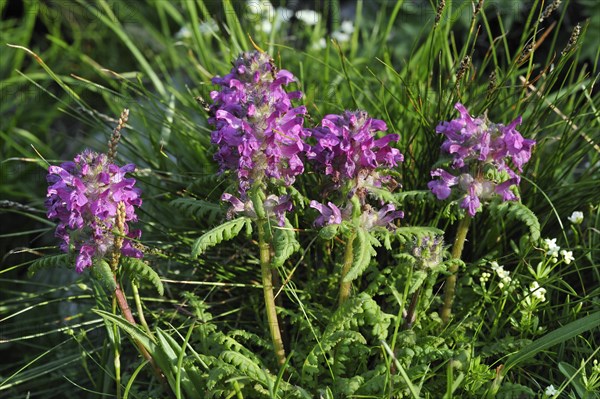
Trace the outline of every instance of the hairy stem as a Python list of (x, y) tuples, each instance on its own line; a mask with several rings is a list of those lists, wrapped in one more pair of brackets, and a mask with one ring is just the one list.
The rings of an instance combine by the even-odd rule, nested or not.
[[(440, 313), (443, 323), (447, 324), (451, 315), (452, 305), (455, 292), (458, 268), (458, 264), (452, 264), (449, 270), (450, 274), (446, 279), (444, 295), (444, 302)], [(471, 217), (467, 215), (460, 221), (451, 254), (452, 259), (460, 259), (468, 231)]]
[(338, 306), (340, 306), (347, 300), (350, 295), (352, 285), (352, 281), (344, 281), (344, 280), (350, 269), (353, 263), (353, 245), (356, 235), (357, 234), (353, 232), (348, 238), (346, 244), (341, 274), (340, 283), (340, 288), (338, 302)]
[(258, 220), (258, 229), (260, 256), (261, 272), (264, 298), (270, 332), (276, 357), (279, 365), (283, 365), (286, 361), (284, 348), (276, 310), (273, 288), (273, 280), (271, 262), (270, 246), (265, 237), (265, 221)]

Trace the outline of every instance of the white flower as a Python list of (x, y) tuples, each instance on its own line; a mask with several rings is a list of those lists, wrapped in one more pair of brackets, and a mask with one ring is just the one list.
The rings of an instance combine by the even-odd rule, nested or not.
[(496, 273), (500, 279), (504, 281), (506, 284), (507, 280), (510, 282), (510, 276), (509, 278), (510, 272), (505, 270), (504, 270), (503, 266), (500, 266), (497, 262), (493, 261), (492, 263), (491, 261), (491, 269), (496, 272)]
[(547, 251), (546, 253), (548, 256), (556, 258), (560, 249), (560, 248), (556, 243), (556, 238), (552, 238), (554, 239), (544, 239), (545, 245), (547, 247)]
[(565, 264), (569, 264), (574, 260), (573, 253), (572, 251), (561, 250), (560, 253), (563, 257)]
[(533, 281), (535, 282), (532, 282), (529, 289), (533, 297), (536, 298), (542, 302), (546, 300), (545, 296), (546, 292), (546, 289), (539, 286), (538, 281)]
[(354, 31), (354, 26), (352, 21), (346, 21), (343, 21), (340, 27), (340, 31), (349, 35), (353, 33)]
[(183, 26), (175, 35), (175, 38), (178, 39), (188, 39), (192, 37), (192, 33), (188, 27), (187, 26)]
[(213, 19), (210, 20), (199, 24), (199, 31), (203, 34), (215, 34), (219, 32), (219, 28), (216, 21)]
[(270, 1), (266, 0), (250, 0), (246, 2), (246, 9), (249, 13), (257, 15), (261, 15), (269, 19), (274, 13), (274, 9)]
[(545, 391), (545, 395), (549, 396), (553, 396), (554, 395), (558, 392), (553, 385), (549, 385), (546, 389)]
[(263, 20), (261, 23), (260, 28), (264, 33), (269, 34), (270, 34), (273, 28), (273, 24), (268, 20)]
[(321, 18), (321, 15), (317, 12), (313, 10), (306, 9), (304, 10), (298, 10), (295, 14), (296, 18), (308, 25), (316, 25)]
[(574, 211), (568, 219), (571, 223), (576, 224), (581, 224), (583, 221), (584, 217), (582, 212), (578, 211)]
[(336, 40), (341, 43), (348, 42), (350, 39), (350, 35), (346, 33), (338, 31), (334, 31), (331, 36)]

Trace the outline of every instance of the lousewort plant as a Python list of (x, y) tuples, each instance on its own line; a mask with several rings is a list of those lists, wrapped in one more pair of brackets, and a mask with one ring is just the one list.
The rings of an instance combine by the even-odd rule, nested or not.
[[(80, 274), (85, 269), (92, 266), (94, 259), (101, 259), (116, 251), (125, 256), (141, 258), (142, 252), (134, 247), (131, 240), (140, 238), (141, 230), (129, 230), (128, 222), (136, 221), (135, 207), (139, 207), (142, 202), (139, 189), (135, 187), (135, 179), (125, 177), (126, 174), (135, 170), (135, 165), (129, 164), (121, 167), (109, 162), (106, 154), (86, 150), (75, 157), (74, 162), (66, 162), (58, 166), (50, 166), (47, 179), (49, 183), (46, 205), (48, 218), (60, 220), (56, 229), (56, 236), (62, 240), (60, 247), (66, 253), (71, 249), (77, 252), (76, 269)], [(121, 241), (117, 232), (121, 227), (125, 237)], [(120, 205), (122, 210), (119, 217)]]
[[(95, 276), (109, 289), (125, 318), (132, 324), (136, 323), (118, 279), (121, 257), (142, 258), (143, 253), (133, 242), (141, 237), (141, 230), (131, 230), (128, 223), (137, 221), (135, 208), (142, 205), (141, 189), (135, 187), (136, 180), (125, 175), (135, 170), (136, 165), (130, 164), (120, 167), (114, 163), (121, 130), (128, 120), (128, 109), (121, 114), (118, 126), (114, 130), (108, 145), (108, 154), (94, 152), (88, 149), (77, 155), (72, 162), (66, 162), (58, 166), (49, 166), (47, 179), (49, 184), (45, 203), (48, 218), (59, 220), (55, 235), (62, 240), (60, 247), (63, 251), (76, 253), (75, 267), (77, 272), (81, 273), (89, 267)], [(158, 376), (163, 376), (149, 352), (141, 343), (134, 339), (141, 353), (150, 362)], [(117, 392), (120, 392), (120, 376), (117, 372)], [(139, 317), (145, 325), (140, 305), (138, 306)], [(138, 302), (137, 288), (134, 282), (134, 293)], [(118, 370), (119, 366), (116, 362), (114, 367)]]
[[(460, 118), (440, 123), (436, 128), (437, 134), (443, 134), (446, 138), (441, 147), (442, 154), (451, 157), (450, 171), (440, 168), (432, 169), (431, 174), (435, 179), (428, 183), (429, 189), (441, 200), (448, 199), (453, 193), (460, 199), (460, 207), (466, 210), (466, 216), (461, 219), (452, 251), (452, 258), (460, 259), (469, 226), (470, 219), (481, 210), (482, 202), (498, 198), (502, 201), (510, 201), (519, 200), (515, 192), (521, 179), (517, 172), (522, 172), (522, 167), (531, 158), (531, 150), (536, 141), (523, 138), (516, 128), (523, 120), (519, 116), (507, 126), (491, 122), (486, 115), (473, 118), (463, 104), (458, 103), (454, 106), (460, 112)], [(450, 268), (451, 275), (446, 280), (444, 304), (441, 313), (443, 322), (449, 321), (456, 282), (457, 263)]]
[[(317, 143), (309, 149), (307, 156), (317, 169), (329, 177), (332, 186), (327, 189), (341, 192), (344, 199), (342, 209), (330, 201), (325, 205), (313, 200), (309, 205), (321, 212), (315, 221), (316, 226), (333, 226), (335, 232), (340, 224), (345, 221), (351, 227), (347, 236), (340, 286), (339, 305), (349, 297), (352, 279), (359, 272), (348, 275), (353, 265), (354, 241), (356, 237), (364, 241), (368, 232), (376, 228), (394, 228), (393, 221), (403, 217), (403, 212), (396, 209), (393, 204), (380, 201), (381, 206), (379, 210), (367, 203), (367, 197), (381, 191), (392, 191), (397, 185), (393, 178), (381, 169), (393, 168), (403, 161), (403, 156), (398, 149), (392, 147), (388, 144), (399, 139), (398, 134), (389, 134), (377, 139), (375, 134), (388, 130), (385, 122), (372, 118), (364, 111), (346, 111), (340, 115), (328, 115), (323, 118), (321, 126), (312, 130), (312, 136)], [(366, 267), (357, 264), (356, 269)]]
[[(255, 51), (241, 54), (235, 61), (230, 73), (223, 77), (215, 77), (212, 82), (220, 88), (210, 94), (213, 102), (209, 110), (211, 116), (208, 121), (215, 126), (210, 140), (219, 147), (214, 157), (219, 164), (221, 170), (234, 172), (239, 182), (238, 197), (229, 193), (223, 193), (222, 200), (232, 203), (228, 216), (239, 213), (255, 221), (258, 233), (263, 290), (270, 331), (278, 363), (282, 365), (285, 361), (285, 354), (275, 307), (272, 277), (272, 269), (282, 260), (277, 248), (273, 248), (272, 239), (274, 235), (291, 234), (290, 240), (297, 243), (290, 229), (270, 231), (270, 220), (274, 220), (280, 227), (289, 226), (284, 214), (293, 208), (289, 195), (277, 195), (272, 191), (274, 187), (286, 187), (293, 183), (296, 176), (304, 171), (303, 152), (309, 147), (304, 141), (309, 132), (303, 128), (305, 106), (292, 107), (292, 100), (301, 98), (302, 93), (298, 91), (286, 92), (285, 87), (296, 79), (289, 71), (277, 69), (269, 55), (263, 52)], [(292, 246), (283, 250), (290, 253)], [(204, 235), (196, 244), (202, 243)], [(276, 256), (271, 257), (272, 249)]]

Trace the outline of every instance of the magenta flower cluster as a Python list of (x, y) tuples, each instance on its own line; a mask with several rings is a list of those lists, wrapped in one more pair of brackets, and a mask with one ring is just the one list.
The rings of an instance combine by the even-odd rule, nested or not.
[(486, 115), (474, 119), (462, 104), (458, 103), (454, 106), (460, 112), (460, 117), (448, 122), (443, 122), (437, 126), (436, 132), (446, 136), (441, 148), (443, 152), (452, 156), (451, 168), (459, 174), (454, 174), (438, 167), (430, 172), (435, 179), (427, 184), (430, 189), (440, 200), (448, 198), (452, 192), (452, 187), (456, 187), (463, 197), (460, 206), (467, 211), (470, 216), (474, 216), (481, 207), (481, 200), (486, 200), (496, 195), (500, 195), (503, 201), (518, 199), (511, 189), (520, 183), (520, 177), (514, 168), (521, 172), (524, 164), (529, 161), (535, 140), (524, 139), (515, 127), (523, 121), (520, 116), (507, 126), (490, 122)]
[(268, 54), (255, 51), (244, 53), (236, 60), (230, 73), (223, 77), (215, 77), (212, 82), (221, 88), (211, 93), (213, 103), (210, 108), (211, 116), (208, 121), (217, 128), (211, 134), (211, 141), (219, 147), (215, 157), (222, 171), (229, 170), (236, 172), (242, 197), (255, 181), (266, 178), (282, 179), (285, 185), (292, 185), (296, 176), (304, 172), (304, 165), (300, 157), (307, 147), (304, 141), (307, 133), (303, 127), (304, 117), (307, 109), (303, 106), (293, 107), (290, 101), (301, 97), (302, 93), (298, 91), (287, 93), (283, 87), (294, 81), (294, 77), (288, 70), (277, 70)]
[(325, 174), (330, 176), (335, 183), (357, 179), (361, 171), (371, 172), (381, 166), (391, 168), (396, 166), (403, 161), (403, 156), (398, 149), (389, 146), (389, 142), (396, 142), (400, 137), (396, 134), (389, 134), (379, 139), (374, 138), (376, 133), (388, 130), (384, 121), (370, 118), (365, 111), (346, 111), (341, 115), (326, 115), (321, 123), (322, 127), (312, 129), (312, 136), (318, 143), (309, 150), (307, 157), (312, 160), (324, 170)]
[[(385, 122), (372, 118), (364, 111), (346, 111), (340, 115), (326, 115), (319, 128), (312, 129), (312, 136), (317, 142), (307, 153), (307, 157), (333, 181), (335, 188), (340, 188), (347, 183), (350, 187), (349, 193), (350, 197), (357, 193), (362, 207), (361, 223), (367, 230), (380, 226), (390, 227), (393, 220), (403, 216), (402, 211), (396, 211), (394, 205), (386, 204), (381, 210), (377, 210), (366, 204), (366, 195), (371, 187), (380, 187), (391, 180), (390, 176), (379, 173), (378, 168), (393, 168), (403, 161), (403, 156), (398, 149), (392, 147), (388, 144), (399, 139), (398, 134), (390, 134), (378, 139), (374, 135), (387, 129)], [(314, 221), (317, 226), (340, 223), (345, 219), (349, 219), (352, 213), (352, 206), (350, 202), (343, 211), (330, 201), (326, 206), (316, 201), (311, 201), (310, 206), (322, 214)]]
[[(135, 171), (135, 165), (131, 164), (120, 167), (109, 162), (105, 154), (86, 150), (75, 157), (74, 162), (66, 162), (58, 166), (50, 166), (47, 178), (49, 185), (45, 202), (48, 218), (60, 220), (54, 235), (62, 239), (61, 248), (66, 253), (71, 248), (78, 252), (76, 259), (76, 270), (81, 273), (84, 269), (91, 266), (94, 258), (101, 258), (113, 251), (118, 203), (123, 202), (125, 206), (125, 222), (137, 220), (134, 207), (141, 206), (140, 190), (134, 187), (135, 179), (125, 177), (126, 173)], [(131, 240), (125, 238), (120, 254), (131, 257), (142, 258), (142, 252), (133, 246)], [(140, 238), (141, 231), (137, 230), (130, 231), (126, 222), (125, 224), (125, 235), (131, 239)]]

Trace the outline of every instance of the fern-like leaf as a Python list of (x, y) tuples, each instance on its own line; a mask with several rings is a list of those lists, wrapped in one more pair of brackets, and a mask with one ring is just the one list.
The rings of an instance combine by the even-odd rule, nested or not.
[(434, 199), (433, 194), (428, 190), (413, 190), (411, 191), (407, 191), (394, 194), (395, 200), (398, 203), (410, 202), (414, 202), (418, 203), (423, 202)]
[(358, 228), (356, 231), (356, 236), (353, 245), (353, 262), (352, 266), (344, 278), (344, 282), (349, 282), (359, 277), (369, 265), (372, 255), (375, 255), (375, 251), (371, 244), (371, 240), (368, 233), (363, 228)]
[(74, 262), (72, 256), (68, 254), (60, 254), (56, 255), (52, 255), (43, 257), (34, 261), (28, 269), (28, 275), (31, 279), (37, 272), (43, 269), (59, 267), (64, 268), (68, 268), (72, 266)]
[(334, 331), (333, 333), (323, 337), (312, 349), (307, 356), (302, 367), (302, 380), (304, 380), (318, 374), (320, 370), (319, 367), (319, 359), (321, 356), (325, 356), (341, 342), (347, 342), (345, 343), (356, 342), (366, 346), (367, 341), (365, 339), (359, 332), (347, 330), (343, 330), (339, 331)]
[(94, 261), (91, 271), (92, 271), (92, 276), (102, 283), (109, 292), (112, 293), (117, 289), (115, 278), (112, 270), (109, 264), (103, 259), (98, 260)]
[(493, 205), (489, 207), (491, 213), (498, 218), (506, 218), (519, 220), (528, 226), (531, 237), (531, 242), (537, 242), (540, 238), (541, 228), (537, 216), (527, 207), (520, 202), (512, 201), (508, 201), (497, 205)]
[(222, 207), (218, 204), (199, 199), (189, 198), (179, 198), (170, 202), (170, 205), (178, 209), (188, 217), (193, 217), (201, 220), (209, 225), (214, 223), (224, 216)]
[(156, 288), (159, 295), (162, 296), (164, 295), (164, 287), (161, 280), (159, 276), (153, 268), (146, 263), (139, 259), (126, 257), (122, 259), (121, 264), (124, 269), (131, 275), (135, 277), (143, 279), (149, 282)]
[(286, 219), (284, 228), (275, 228), (273, 234), (273, 240), (274, 256), (272, 260), (273, 264), (273, 267), (278, 267), (284, 264), (284, 263), (292, 254), (300, 249), (300, 245), (296, 238), (296, 235), (289, 221)]
[(236, 367), (240, 372), (253, 380), (257, 381), (266, 386), (267, 384), (266, 374), (263, 370), (262, 366), (256, 362), (240, 353), (233, 351), (225, 351), (220, 354), (220, 359), (227, 363), (232, 365)]
[(250, 219), (246, 217), (241, 217), (226, 222), (208, 231), (195, 241), (192, 248), (192, 257), (195, 258), (206, 251), (209, 248), (217, 245), (223, 241), (231, 239), (238, 235), (241, 230), (244, 226), (248, 227), (250, 224)]

